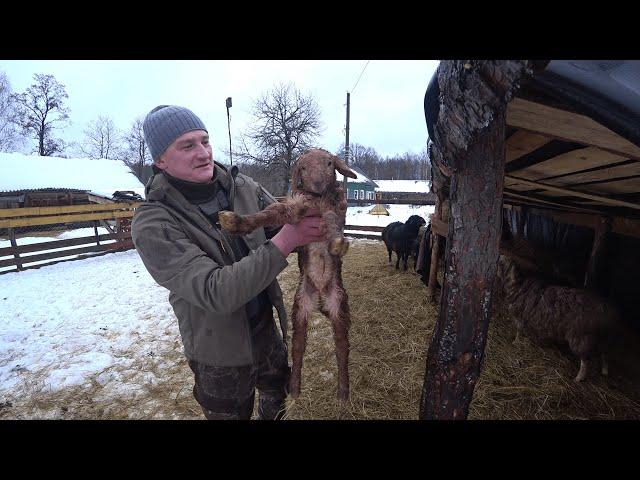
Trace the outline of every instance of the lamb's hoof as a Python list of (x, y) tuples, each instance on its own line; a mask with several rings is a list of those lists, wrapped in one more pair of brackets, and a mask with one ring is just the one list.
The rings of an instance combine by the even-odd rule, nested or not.
[(218, 215), (219, 221), (223, 229), (228, 231), (232, 233), (237, 233), (240, 221), (240, 217), (236, 213), (229, 211), (220, 211)]
[(288, 392), (290, 397), (294, 399), (297, 399), (300, 395), (300, 388), (299, 384), (297, 385), (293, 385), (290, 381)]
[(585, 377), (579, 375), (575, 377), (574, 380), (575, 383), (579, 383), (583, 381)]
[(344, 237), (338, 237), (333, 239), (330, 243), (329, 247), (329, 251), (331, 255), (343, 257), (347, 252), (349, 247), (349, 243)]
[(337, 394), (337, 398), (341, 403), (345, 403), (348, 402), (349, 396), (349, 389), (340, 389), (339, 387)]

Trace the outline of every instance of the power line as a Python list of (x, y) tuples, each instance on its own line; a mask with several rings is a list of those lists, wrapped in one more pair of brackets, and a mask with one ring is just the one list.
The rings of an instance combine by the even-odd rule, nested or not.
[(359, 77), (351, 91), (352, 94), (358, 83), (370, 61), (367, 61), (367, 62), (364, 67)]

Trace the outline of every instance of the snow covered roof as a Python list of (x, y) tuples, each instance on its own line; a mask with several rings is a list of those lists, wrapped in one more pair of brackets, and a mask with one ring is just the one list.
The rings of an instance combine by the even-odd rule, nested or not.
[(103, 159), (95, 160), (84, 158), (63, 158), (0, 152), (0, 192), (6, 192), (49, 188), (85, 190), (95, 194), (111, 198), (115, 191), (133, 191), (144, 197), (144, 186), (140, 182), (121, 161)]
[[(348, 167), (357, 174), (357, 178), (353, 179), (347, 176), (348, 183), (354, 182), (359, 183), (371, 183), (375, 188), (375, 183), (364, 174), (359, 168), (354, 166)], [(343, 181), (343, 175), (336, 171), (336, 179), (339, 183)]]
[(425, 180), (375, 180), (375, 182), (378, 186), (375, 191), (386, 192), (396, 192), (419, 193), (428, 193), (430, 190), (429, 185), (429, 181)]

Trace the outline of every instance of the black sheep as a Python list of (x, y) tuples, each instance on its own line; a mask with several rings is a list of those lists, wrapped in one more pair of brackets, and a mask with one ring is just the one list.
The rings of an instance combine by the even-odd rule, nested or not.
[(391, 263), (391, 251), (395, 251), (397, 255), (396, 269), (399, 269), (400, 260), (402, 260), (405, 272), (407, 269), (408, 258), (414, 248), (415, 242), (418, 237), (418, 233), (421, 226), (427, 223), (421, 216), (413, 215), (409, 217), (406, 223), (394, 222), (386, 227), (382, 234), (389, 253), (389, 260)]

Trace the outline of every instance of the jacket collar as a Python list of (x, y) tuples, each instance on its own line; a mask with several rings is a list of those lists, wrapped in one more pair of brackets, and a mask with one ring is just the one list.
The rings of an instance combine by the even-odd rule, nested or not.
[[(169, 182), (166, 176), (158, 169), (154, 167), (154, 175), (150, 177), (145, 188), (145, 197), (148, 202), (161, 202), (174, 209), (183, 212), (188, 212), (192, 218), (196, 218), (204, 230), (218, 240), (220, 240), (220, 234), (214, 229), (210, 228), (211, 224), (204, 216), (198, 207), (192, 204), (173, 186)], [(235, 177), (239, 171), (236, 165), (228, 169), (223, 165), (214, 161), (214, 174), (228, 191), (231, 208), (233, 210), (233, 199), (235, 195)]]
[[(172, 203), (175, 202), (184, 207), (190, 204), (179, 191), (170, 184), (167, 179), (157, 167), (153, 166), (154, 175), (151, 176), (145, 187), (145, 196), (147, 201), (160, 201), (165, 200)], [(214, 178), (218, 179), (223, 187), (230, 193), (230, 196), (235, 196), (235, 178), (238, 173), (238, 167), (234, 165), (229, 169), (222, 164), (214, 161)], [(231, 201), (232, 206), (234, 201)]]

